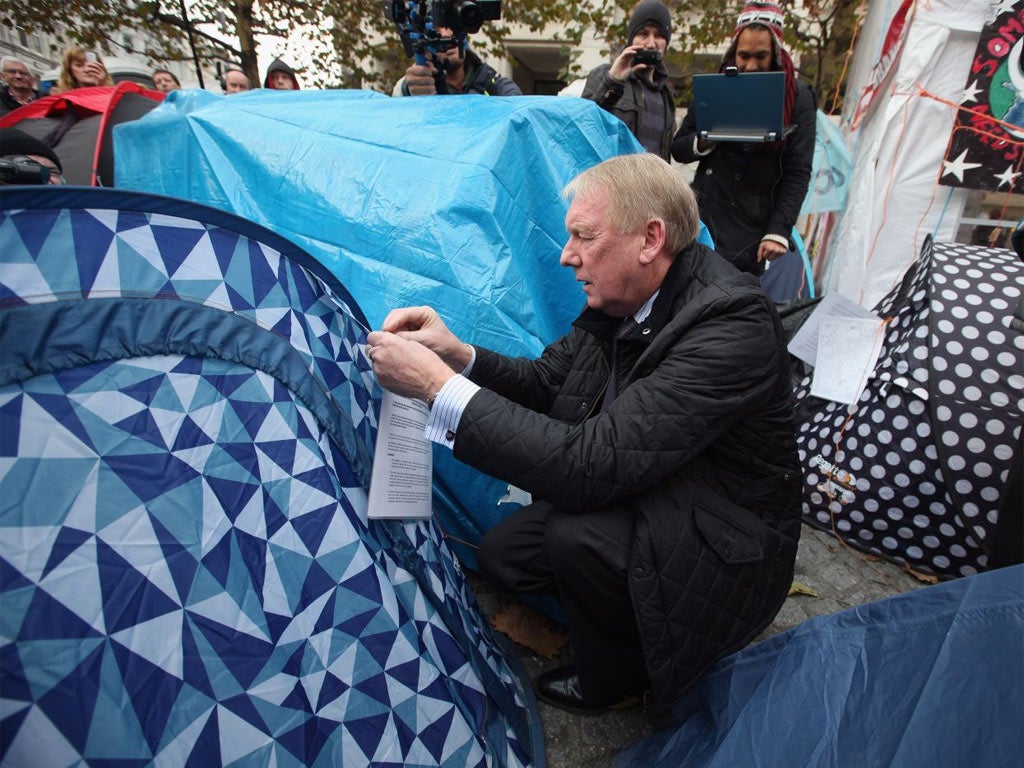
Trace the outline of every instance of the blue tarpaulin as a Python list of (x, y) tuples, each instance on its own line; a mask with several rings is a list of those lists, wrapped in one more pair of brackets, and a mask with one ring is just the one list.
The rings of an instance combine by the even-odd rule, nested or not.
[[(184, 198), (227, 210), (266, 226), (306, 249), (342, 281), (376, 328), (394, 307), (430, 303), (459, 337), (511, 355), (534, 355), (565, 331), (584, 305), (584, 298), (570, 271), (557, 265), (565, 238), (562, 187), (581, 171), (614, 155), (643, 151), (623, 123), (588, 100), (566, 97), (497, 98), (471, 95), (395, 99), (366, 91), (256, 91), (226, 98), (198, 91), (177, 91), (144, 119), (116, 128), (117, 186)], [(436, 450), (434, 507), (464, 562), (475, 566), (475, 543), (502, 515), (498, 506), (508, 487), (455, 462), (448, 451)]]
[(672, 711), (680, 725), (660, 731), (622, 751), (614, 762), (615, 768), (723, 768), (727, 766), (762, 766), (768, 768), (862, 768), (869, 766), (1017, 768), (1024, 754), (1021, 714), (1024, 708), (1024, 565), (963, 578), (810, 620), (789, 631), (749, 647), (719, 662), (701, 683)]

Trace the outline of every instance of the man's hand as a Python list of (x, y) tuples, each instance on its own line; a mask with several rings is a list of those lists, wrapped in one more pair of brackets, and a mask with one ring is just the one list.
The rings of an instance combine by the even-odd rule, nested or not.
[(757, 261), (772, 261), (786, 253), (787, 249), (780, 244), (772, 240), (766, 239), (760, 240), (757, 256)]
[(408, 93), (413, 96), (428, 95), (437, 95), (436, 86), (434, 78), (437, 72), (437, 70), (432, 62), (429, 62), (425, 65), (414, 64), (407, 68), (405, 75)]
[(460, 341), (447, 327), (434, 309), (427, 306), (401, 308), (391, 311), (383, 322), (382, 330), (423, 345), (435, 353), (456, 373), (461, 373), (472, 359), (472, 349), (466, 344)]
[(630, 45), (623, 49), (619, 56), (615, 59), (610, 68), (609, 74), (612, 78), (621, 82), (625, 81), (633, 71), (640, 71), (651, 69), (651, 65), (638, 65), (634, 67), (633, 63), (633, 59), (638, 51), (642, 49), (643, 45)]
[(367, 338), (367, 355), (370, 359), (377, 379), (384, 388), (398, 395), (428, 401), (436, 395), (446, 381), (455, 375), (453, 371), (439, 356), (422, 344), (396, 334), (383, 331), (372, 331)]

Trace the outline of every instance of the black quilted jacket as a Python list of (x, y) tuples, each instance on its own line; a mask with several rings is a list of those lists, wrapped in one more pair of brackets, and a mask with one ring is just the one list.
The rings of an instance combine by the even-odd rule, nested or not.
[(454, 445), (456, 458), (562, 508), (586, 515), (587, 510), (615, 506), (635, 519), (630, 586), (654, 693), (660, 702), (669, 706), (717, 659), (746, 645), (769, 623), (783, 603), (790, 587), (800, 523), (799, 484), (787, 353), (777, 313), (752, 276), (741, 274), (704, 246), (694, 243), (678, 255), (646, 321), (619, 341), (619, 355), (631, 372), (618, 378), (620, 393), (604, 415), (598, 408), (609, 377), (609, 343), (618, 320), (586, 308), (569, 334), (550, 345), (537, 360), (510, 359), (478, 347), (471, 378), (483, 387), (463, 413)]

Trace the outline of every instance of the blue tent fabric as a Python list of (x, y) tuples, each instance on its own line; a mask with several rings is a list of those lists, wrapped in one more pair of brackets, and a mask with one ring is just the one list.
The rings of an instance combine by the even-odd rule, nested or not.
[(1016, 768), (1024, 754), (1024, 730), (1020, 729), (1024, 700), (1024, 566), (1015, 566), (955, 580), (811, 620), (723, 659), (673, 711), (678, 724), (629, 746), (615, 757), (614, 768), (715, 768), (727, 766), (759, 766), (783, 768), (891, 766), (897, 767), (968, 766)]
[(0, 761), (9, 765), (131, 764), (277, 766), (540, 766), (545, 762), (537, 706), (523, 671), (487, 626), (451, 552), (434, 522), (368, 521), (365, 507), (380, 393), (361, 349), (362, 315), (340, 283), (307, 254), (269, 231), (226, 213), (176, 200), (103, 189), (7, 188), (0, 200)]
[[(199, 92), (177, 93), (141, 120), (116, 128), (117, 186), (191, 200), (227, 210), (264, 225), (307, 250), (350, 290), (375, 329), (395, 306), (431, 304), (460, 338), (512, 355), (532, 356), (567, 330), (585, 303), (571, 271), (557, 266), (565, 239), (563, 186), (579, 172), (611, 156), (644, 151), (622, 122), (588, 100), (566, 97), (495, 98), (473, 95), (394, 99), (366, 91), (256, 91), (227, 98)], [(435, 449), (434, 509), (463, 563), (476, 567), (475, 545), (483, 534), (517, 505), (502, 502), (509, 488), (455, 461), (446, 449)], [(701, 241), (710, 244), (710, 235), (702, 228)]]

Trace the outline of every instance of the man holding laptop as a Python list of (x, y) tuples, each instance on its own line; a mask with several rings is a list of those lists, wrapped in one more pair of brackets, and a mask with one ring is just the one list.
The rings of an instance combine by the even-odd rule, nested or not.
[(760, 276), (766, 263), (784, 254), (790, 248), (789, 236), (798, 216), (810, 182), (815, 142), (816, 98), (811, 87), (796, 79), (792, 61), (782, 42), (783, 10), (777, 3), (751, 0), (739, 16), (733, 40), (722, 61), (717, 78), (728, 86), (745, 84), (742, 79), (758, 73), (778, 72), (782, 76), (778, 101), (763, 114), (747, 100), (738, 105), (747, 125), (716, 125), (715, 120), (737, 104), (709, 110), (707, 102), (696, 96), (672, 142), (672, 156), (681, 163), (699, 162), (693, 184), (698, 199), (701, 217), (714, 239), (716, 250), (741, 270)]

